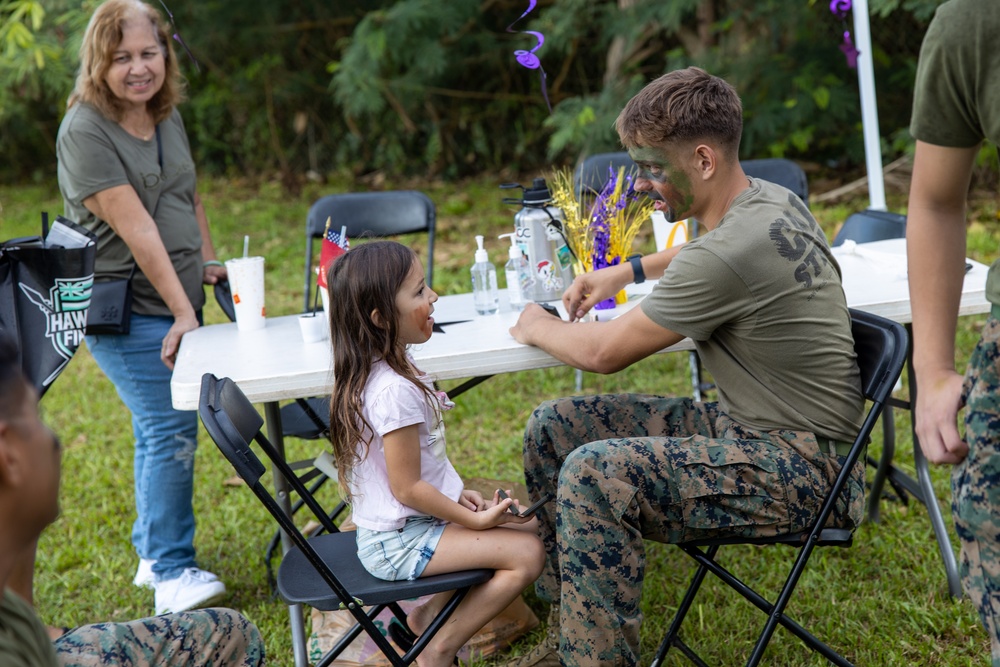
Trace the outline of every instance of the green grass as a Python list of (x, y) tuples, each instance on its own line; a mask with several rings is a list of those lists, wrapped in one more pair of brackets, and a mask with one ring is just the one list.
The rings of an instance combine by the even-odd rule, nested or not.
[[(83, 347), (42, 402), (45, 418), (65, 442), (61, 517), (41, 538), (34, 595), (41, 615), (51, 625), (66, 625), (141, 617), (152, 613), (152, 593), (131, 586), (137, 559), (128, 541), (133, 517), (131, 460), (132, 440), (129, 416)], [(860, 527), (853, 548), (818, 550), (806, 572), (790, 609), (793, 616), (859, 665), (988, 665), (989, 641), (970, 602), (949, 598), (943, 569), (924, 507), (882, 500), (882, 522)], [(267, 643), (270, 665), (292, 665), (286, 609), (268, 590), (262, 556), (273, 525), (250, 492), (230, 482), (234, 473), (202, 432), (196, 466), (197, 547), (200, 565), (221, 575), (232, 593), (225, 604), (239, 609), (258, 625)], [(223, 260), (241, 253), (244, 234), (250, 234), (252, 253), (265, 255), (268, 314), (294, 314), (301, 306), (303, 226), (309, 203), (323, 194), (349, 189), (351, 184), (310, 185), (297, 196), (286, 195), (276, 183), (248, 184), (217, 180), (201, 184), (219, 255)], [(574, 372), (567, 367), (499, 376), (462, 396), (449, 417), (450, 456), (463, 476), (521, 481), (520, 438), (528, 413), (541, 399), (574, 393)], [(500, 180), (487, 179), (458, 183), (394, 183), (384, 187), (424, 189), (437, 204), (439, 232), (435, 263), (435, 285), (443, 294), (466, 291), (475, 232), (490, 238), (510, 230), (514, 209), (501, 203)], [(742, 665), (760, 626), (761, 614), (709, 579), (687, 622), (685, 637), (714, 665)], [(690, 561), (672, 546), (649, 543), (644, 599), (643, 656), (648, 663), (691, 574)], [(688, 392), (687, 355), (659, 355), (614, 376), (584, 375), (584, 392), (654, 391), (680, 395)], [(38, 212), (63, 210), (55, 183), (0, 188), (0, 239), (38, 233)], [(792, 553), (784, 548), (730, 548), (728, 564), (737, 573), (760, 581), (765, 592), (777, 591)], [(977, 204), (969, 241), (970, 255), (989, 264), (997, 255), (998, 226), (995, 201)], [(764, 664), (793, 667), (824, 664), (787, 632), (779, 628)], [(831, 239), (840, 220), (867, 203), (861, 200), (814, 209)], [(897, 411), (897, 465), (913, 473), (909, 418)], [(985, 319), (981, 316), (962, 319), (956, 357), (967, 359)], [(949, 526), (949, 468), (936, 466), (931, 472)], [(225, 319), (211, 299), (205, 315), (210, 324)], [(899, 195), (889, 197), (892, 210), (902, 210), (906, 199)], [(493, 259), (503, 258), (501, 241), (491, 243)], [(544, 609), (529, 592), (527, 601), (544, 617)], [(294, 443), (293, 451), (312, 452), (310, 443)], [(877, 456), (881, 447), (878, 432), (870, 452)], [(649, 250), (650, 229), (638, 241)], [(673, 654), (667, 664), (686, 664)], [(519, 644), (526, 648), (537, 635)]]

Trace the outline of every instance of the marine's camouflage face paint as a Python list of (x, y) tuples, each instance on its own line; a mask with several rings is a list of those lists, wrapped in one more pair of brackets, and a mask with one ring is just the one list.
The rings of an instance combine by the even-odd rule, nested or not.
[(655, 209), (662, 212), (670, 223), (686, 218), (693, 205), (693, 195), (691, 179), (677, 163), (676, 159), (669, 155), (666, 150), (659, 148), (638, 147), (629, 150), (629, 155), (641, 170), (636, 183), (636, 190), (645, 191), (655, 203)]

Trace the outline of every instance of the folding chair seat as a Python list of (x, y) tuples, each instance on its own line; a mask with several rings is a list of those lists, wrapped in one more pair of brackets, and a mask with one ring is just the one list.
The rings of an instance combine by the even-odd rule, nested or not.
[[(851, 309), (852, 329), (864, 396), (870, 403), (869, 410), (838, 475), (809, 531), (766, 539), (728, 538), (700, 540), (676, 545), (697, 563), (696, 571), (652, 663), (656, 667), (661, 664), (670, 648), (676, 647), (696, 665), (706, 665), (680, 637), (680, 628), (707, 573), (712, 573), (767, 615), (767, 620), (746, 663), (748, 667), (760, 664), (765, 650), (778, 624), (790, 630), (812, 650), (819, 653), (832, 663), (844, 667), (851, 667), (850, 662), (786, 615), (785, 611), (815, 546), (851, 546), (852, 530), (824, 528), (835, 507), (838, 496), (846, 486), (853, 467), (865, 451), (870, 434), (889, 396), (906, 360), (908, 340), (905, 328), (899, 324), (878, 316)], [(746, 544), (764, 545), (785, 544), (798, 548), (798, 554), (776, 600), (772, 603), (720, 564), (716, 557), (723, 546)]]
[[(307, 666), (306, 641), (299, 605), (304, 604), (322, 610), (348, 609), (356, 622), (316, 664), (320, 667), (332, 663), (348, 645), (363, 633), (372, 639), (392, 665), (399, 667), (411, 664), (455, 610), (472, 586), (488, 581), (494, 575), (492, 570), (478, 569), (420, 578), (413, 581), (384, 581), (371, 576), (359, 562), (354, 533), (339, 531), (313, 494), (294, 474), (278, 451), (262, 432), (263, 418), (230, 378), (219, 379), (210, 373), (203, 376), (198, 412), (210, 437), (289, 538), (294, 545), (283, 557), (277, 576), (277, 591), (299, 620), (293, 623), (293, 640), (297, 667)], [(456, 591), (427, 629), (403, 655), (393, 649), (372, 620), (386, 608), (405, 626), (406, 613), (398, 606), (399, 601), (449, 591)], [(258, 455), (259, 450), (269, 459), (275, 474), (287, 483), (289, 496), (296, 495), (322, 527), (321, 533), (307, 537), (300, 531), (286, 510), (261, 482), (265, 467)]]

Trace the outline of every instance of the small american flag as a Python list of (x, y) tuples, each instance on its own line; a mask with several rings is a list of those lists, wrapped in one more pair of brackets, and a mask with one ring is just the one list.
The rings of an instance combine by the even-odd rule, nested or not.
[(318, 286), (322, 289), (327, 289), (326, 273), (331, 263), (338, 257), (349, 251), (349, 242), (346, 233), (346, 226), (341, 227), (340, 231), (331, 228), (331, 220), (328, 218), (322, 243), (317, 282)]

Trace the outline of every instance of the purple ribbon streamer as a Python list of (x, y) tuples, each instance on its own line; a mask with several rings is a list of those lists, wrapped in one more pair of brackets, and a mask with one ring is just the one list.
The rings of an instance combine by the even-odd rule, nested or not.
[(522, 50), (516, 50), (514, 53), (516, 60), (519, 64), (529, 69), (537, 69), (540, 74), (540, 78), (542, 94), (550, 114), (552, 113), (552, 109), (547, 92), (547, 77), (539, 58), (534, 54), (545, 42), (544, 36), (541, 32), (533, 31), (519, 31), (513, 30), (513, 26), (535, 8), (538, 0), (528, 0), (529, 4), (528, 8), (513, 22), (505, 30), (511, 33), (521, 32), (535, 36), (537, 43), (530, 51)]
[(857, 59), (859, 52), (853, 43), (850, 32), (847, 28), (846, 23), (847, 14), (852, 10), (852, 0), (831, 0), (829, 5), (830, 11), (844, 23), (843, 41), (839, 47), (844, 54), (847, 61), (848, 66), (853, 69), (857, 69)]

